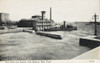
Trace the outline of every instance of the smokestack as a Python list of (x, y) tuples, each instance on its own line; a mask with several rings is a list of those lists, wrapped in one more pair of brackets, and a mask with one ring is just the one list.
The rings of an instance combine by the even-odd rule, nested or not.
[(41, 11), (42, 16), (42, 20), (44, 20), (45, 16), (45, 12), (47, 11)]
[(52, 20), (52, 8), (50, 6), (50, 20)]
[(63, 26), (64, 24), (64, 29), (66, 26), (66, 22), (65, 20)]

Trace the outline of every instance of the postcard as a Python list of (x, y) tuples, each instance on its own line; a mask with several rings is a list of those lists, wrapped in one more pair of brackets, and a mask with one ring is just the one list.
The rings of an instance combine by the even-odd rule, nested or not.
[(2, 62), (5, 63), (62, 63), (99, 63), (100, 57), (100, 0), (0, 0), (0, 63)]

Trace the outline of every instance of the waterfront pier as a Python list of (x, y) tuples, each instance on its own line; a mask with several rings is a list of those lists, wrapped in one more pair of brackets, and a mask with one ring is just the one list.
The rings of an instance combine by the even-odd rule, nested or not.
[(44, 36), (57, 39), (62, 39), (62, 36), (58, 34), (54, 34), (53, 32), (53, 34), (49, 32), (36, 32), (36, 34), (43, 36)]

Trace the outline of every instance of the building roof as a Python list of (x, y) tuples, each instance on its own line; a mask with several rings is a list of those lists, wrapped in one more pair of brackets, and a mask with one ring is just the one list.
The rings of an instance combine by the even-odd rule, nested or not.
[(39, 15), (35, 15), (33, 16), (31, 17), (33, 18), (42, 17)]

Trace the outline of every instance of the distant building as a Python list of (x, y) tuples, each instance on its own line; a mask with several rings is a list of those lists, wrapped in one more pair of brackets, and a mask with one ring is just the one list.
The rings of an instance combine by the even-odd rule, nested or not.
[(43, 30), (49, 28), (51, 28), (53, 25), (54, 21), (52, 20), (44, 19), (42, 20), (41, 16), (35, 16), (37, 15), (33, 16), (32, 15), (32, 19), (23, 19), (19, 21), (18, 26), (21, 27), (33, 27), (34, 30)]
[(32, 26), (36, 23), (35, 22), (34, 20), (26, 20), (24, 19), (23, 21), (23, 19), (19, 21), (18, 26), (19, 27), (34, 27)]
[(0, 13), (0, 24), (1, 26), (4, 22), (4, 24), (8, 22), (9, 20), (9, 14), (5, 13)]
[(32, 15), (32, 19), (37, 20), (38, 19), (42, 19), (42, 16), (38, 15), (34, 15), (33, 17)]
[(34, 30), (42, 30), (52, 28), (53, 26), (54, 21), (51, 19), (45, 19), (45, 11), (41, 11), (42, 15), (43, 16), (36, 15), (32, 16), (32, 18), (28, 20), (27, 19), (21, 20), (19, 22), (18, 26), (21, 27), (33, 27)]

